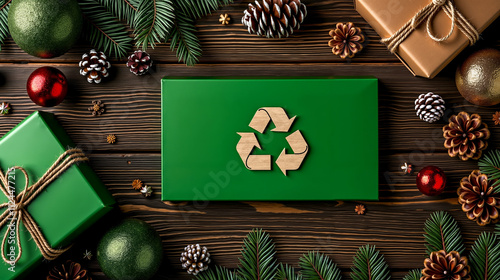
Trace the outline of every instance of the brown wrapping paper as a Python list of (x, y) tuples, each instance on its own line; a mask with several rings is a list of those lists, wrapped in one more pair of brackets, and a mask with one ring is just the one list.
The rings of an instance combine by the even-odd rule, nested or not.
[[(429, 37), (426, 28), (426, 20), (399, 46), (396, 53), (398, 57), (414, 75), (430, 78), (434, 77), (470, 43), (467, 37), (456, 27), (448, 40), (441, 42), (436, 42)], [(382, 38), (388, 38), (403, 26), (420, 10), (433, 0), (354, 0), (356, 9), (360, 14)], [(454, 5), (480, 33), (500, 15), (500, 0), (454, 0)], [(451, 26), (451, 19), (441, 9), (432, 20), (432, 32), (437, 37), (442, 37), (449, 33)]]

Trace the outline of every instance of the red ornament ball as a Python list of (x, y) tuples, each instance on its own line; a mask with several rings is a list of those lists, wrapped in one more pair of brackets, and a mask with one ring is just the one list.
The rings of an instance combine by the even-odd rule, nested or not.
[(422, 193), (429, 196), (433, 196), (441, 194), (444, 190), (446, 185), (446, 176), (443, 171), (439, 168), (434, 166), (428, 166), (421, 169), (419, 173), (417, 174), (416, 183), (419, 190)]
[(32, 101), (39, 106), (48, 107), (56, 106), (62, 102), (66, 96), (68, 87), (67, 80), (64, 74), (58, 69), (51, 67), (41, 67), (32, 72), (27, 81), (27, 92)]

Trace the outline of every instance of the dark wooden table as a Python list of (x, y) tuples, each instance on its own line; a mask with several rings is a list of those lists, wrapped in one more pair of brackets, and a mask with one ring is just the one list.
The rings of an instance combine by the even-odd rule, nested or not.
[[(156, 279), (192, 279), (181, 267), (178, 259), (185, 245), (198, 243), (208, 246), (216, 264), (236, 269), (243, 239), (252, 228), (263, 228), (271, 234), (276, 244), (278, 260), (297, 266), (299, 257), (308, 250), (318, 250), (331, 256), (344, 272), (347, 279), (353, 256), (359, 246), (369, 243), (381, 250), (391, 268), (393, 279), (401, 279), (410, 268), (421, 268), (424, 256), (423, 224), (432, 212), (442, 210), (450, 212), (459, 222), (468, 247), (482, 230), (493, 231), (493, 226), (481, 227), (466, 219), (457, 201), (456, 190), (460, 179), (477, 167), (477, 162), (450, 158), (443, 146), (442, 127), (445, 121), (429, 125), (415, 117), (413, 101), (418, 95), (430, 91), (440, 94), (446, 101), (449, 115), (464, 110), (470, 113), (479, 113), (491, 128), (490, 147), (499, 147), (499, 128), (494, 126), (491, 116), (497, 108), (477, 107), (466, 102), (457, 91), (454, 80), (455, 67), (472, 50), (483, 47), (500, 47), (499, 19), (487, 30), (477, 46), (466, 50), (455, 61), (433, 80), (413, 77), (400, 62), (379, 43), (379, 37), (354, 9), (351, 0), (307, 0), (309, 14), (301, 30), (288, 39), (264, 39), (249, 35), (239, 21), (247, 1), (239, 1), (198, 21), (198, 29), (204, 52), (199, 65), (190, 68), (179, 63), (165, 44), (150, 51), (156, 68), (144, 77), (134, 77), (124, 65), (124, 60), (114, 60), (111, 78), (99, 85), (90, 85), (79, 73), (78, 63), (82, 54), (92, 48), (83, 41), (61, 57), (45, 60), (26, 55), (10, 39), (3, 45), (0, 55), (0, 100), (13, 104), (13, 114), (0, 118), (0, 135), (4, 134), (36, 109), (54, 112), (74, 141), (91, 155), (91, 164), (118, 202), (117, 211), (94, 226), (78, 239), (73, 249), (60, 258), (81, 261), (90, 268), (93, 279), (106, 279), (95, 259), (87, 263), (81, 259), (86, 248), (95, 252), (96, 242), (111, 221), (126, 216), (145, 220), (159, 232), (163, 239), (165, 262)], [(200, 206), (191, 202), (175, 203), (160, 200), (161, 185), (160, 180), (160, 79), (164, 76), (214, 76), (307, 76), (372, 75), (379, 78), (380, 202), (364, 202), (368, 212), (363, 216), (356, 215), (354, 208), (358, 202), (327, 201), (321, 202), (213, 202)], [(65, 73), (71, 86), (70, 94), (62, 104), (54, 108), (40, 108), (29, 100), (25, 88), (27, 78), (34, 69), (47, 65), (57, 67)], [(328, 46), (329, 32), (336, 22), (352, 21), (363, 29), (367, 42), (364, 50), (352, 60), (346, 61), (334, 56)], [(440, 166), (446, 173), (450, 181), (445, 193), (434, 198), (421, 195), (415, 185), (415, 176), (403, 176), (399, 166), (409, 161), (418, 169), (428, 165)], [(146, 200), (130, 187), (131, 183), (137, 177), (154, 188), (155, 196)], [(93, 118), (87, 110), (93, 100), (102, 100), (106, 106), (106, 114)], [(55, 262), (46, 262), (32, 273), (31, 279), (43, 278)], [(234, 21), (228, 26), (219, 25), (219, 13), (228, 13)], [(360, 162), (354, 168), (362, 175), (367, 168), (377, 168)], [(105, 138), (113, 132), (119, 140), (115, 145), (107, 144)], [(343, 120), (330, 124), (342, 130)], [(342, 104), (357, 110), (354, 99), (352, 104)]]

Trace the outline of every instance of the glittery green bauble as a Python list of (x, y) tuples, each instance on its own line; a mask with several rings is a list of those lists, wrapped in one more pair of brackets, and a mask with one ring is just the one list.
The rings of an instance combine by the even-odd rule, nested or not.
[(43, 58), (49, 58), (59, 56), (68, 51), (78, 38), (81, 32), (83, 20), (77, 0), (13, 0), (8, 13), (8, 20), (9, 30), (13, 39), (20, 48), (31, 55)]

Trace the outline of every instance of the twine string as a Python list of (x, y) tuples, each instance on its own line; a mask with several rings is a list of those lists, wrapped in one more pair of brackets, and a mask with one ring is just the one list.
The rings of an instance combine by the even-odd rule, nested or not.
[[(469, 42), (472, 46), (479, 38), (479, 34), (475, 27), (459, 12), (453, 4), (452, 0), (432, 0), (432, 2), (420, 10), (404, 25), (391, 36), (389, 38), (385, 38), (380, 41), (385, 44), (386, 44), (391, 53), (395, 53), (399, 45), (416, 29), (426, 20), (426, 30), (429, 37), (436, 42), (442, 42), (449, 39), (456, 27), (469, 39)], [(432, 23), (435, 16), (440, 10), (444, 11), (451, 21), (451, 25), (448, 34), (442, 37), (436, 37), (432, 31)]]
[[(52, 260), (69, 249), (70, 247), (59, 249), (52, 248), (41, 231), (38, 225), (26, 209), (29, 204), (50, 184), (59, 176), (75, 163), (89, 160), (84, 154), (81, 149), (69, 149), (62, 154), (39, 180), (29, 187), (29, 178), (26, 170), (19, 166), (15, 166), (9, 169), (5, 175), (0, 169), (0, 189), (9, 200), (7, 203), (0, 204), (0, 209), (8, 207), (0, 216), (0, 229), (8, 223), (8, 227), (2, 241), (1, 247), (2, 253), (2, 259), (7, 263), (17, 263), (22, 255), (22, 245), (20, 240), (19, 231), (20, 223), (22, 222), (33, 239), (45, 259)], [(22, 172), (25, 178), (25, 185), (23, 189), (19, 194), (15, 195), (13, 190), (10, 186), (8, 176), (14, 170), (18, 170)], [(6, 244), (12, 231), (11, 227), (15, 227), (16, 241), (16, 245), (18, 249), (18, 254), (14, 260), (9, 261), (5, 253)]]

